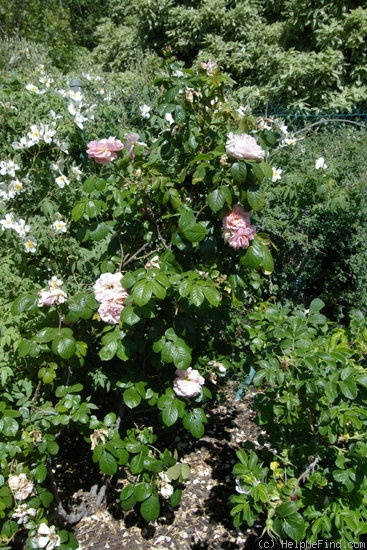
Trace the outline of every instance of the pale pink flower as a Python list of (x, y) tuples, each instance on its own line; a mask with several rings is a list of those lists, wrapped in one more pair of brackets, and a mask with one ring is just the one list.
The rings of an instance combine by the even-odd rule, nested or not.
[(227, 136), (228, 138), (226, 144), (226, 152), (234, 157), (238, 159), (247, 160), (263, 161), (265, 153), (257, 143), (255, 139), (251, 136), (247, 134), (235, 134), (231, 132)]
[(119, 323), (121, 313), (124, 307), (124, 303), (129, 294), (125, 290), (121, 285), (122, 274), (120, 272), (116, 273), (103, 273), (96, 282), (93, 287), (95, 297), (98, 302), (100, 302), (100, 306), (98, 310), (101, 320), (109, 324), (115, 324)]
[(124, 306), (123, 302), (115, 301), (106, 301), (102, 302), (98, 310), (99, 315), (102, 321), (108, 324), (118, 324), (120, 320), (120, 316)]
[(203, 378), (198, 371), (193, 369), (190, 367), (185, 370), (181, 370), (177, 369), (176, 372), (177, 377), (173, 380), (173, 389), (176, 394), (181, 397), (193, 397), (198, 395), (201, 393), (201, 389), (205, 382), (204, 378)]
[(244, 211), (243, 207), (240, 205), (236, 205), (232, 211), (228, 215), (223, 218), (224, 240), (232, 247), (236, 249), (244, 248), (248, 248), (250, 241), (255, 237), (256, 233), (255, 229), (250, 220), (250, 213)]
[(122, 288), (121, 283), (122, 276), (121, 272), (113, 273), (102, 273), (95, 283), (93, 287), (95, 298), (98, 302), (103, 302), (111, 300), (114, 300), (120, 296), (126, 297), (127, 295), (126, 291)]
[(39, 298), (38, 299), (38, 307), (57, 305), (64, 303), (67, 299), (67, 295), (65, 291), (58, 287), (53, 287), (55, 288), (43, 289), (38, 293)]
[(8, 480), (8, 485), (16, 500), (24, 500), (28, 498), (33, 492), (34, 488), (32, 481), (28, 480), (27, 476), (23, 472), (18, 475), (9, 475)]
[(97, 163), (102, 164), (107, 164), (117, 158), (117, 152), (121, 150), (124, 146), (121, 141), (115, 138), (110, 136), (109, 139), (105, 138), (98, 141), (92, 141), (87, 144), (87, 153), (89, 158), (93, 158)]
[[(128, 156), (129, 160), (133, 160), (135, 157), (135, 153), (134, 149), (136, 145), (141, 146), (147, 147), (146, 143), (140, 141), (140, 135), (136, 133), (126, 133), (124, 136), (125, 141), (124, 142), (124, 148), (128, 151), (129, 155)], [(148, 151), (144, 151), (145, 154)]]

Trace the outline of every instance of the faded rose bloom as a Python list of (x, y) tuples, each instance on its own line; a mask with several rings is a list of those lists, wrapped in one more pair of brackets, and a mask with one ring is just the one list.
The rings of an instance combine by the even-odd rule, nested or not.
[(232, 211), (228, 215), (223, 218), (224, 238), (225, 242), (235, 249), (246, 248), (249, 246), (251, 240), (255, 237), (256, 233), (255, 229), (250, 220), (250, 213), (244, 211), (243, 207), (240, 205), (236, 205)]
[(204, 385), (205, 381), (198, 371), (193, 369), (190, 367), (186, 370), (181, 370), (177, 369), (176, 372), (177, 377), (173, 380), (173, 389), (176, 395), (183, 397), (193, 397), (200, 394), (201, 392), (202, 385)]
[(101, 442), (102, 444), (106, 443), (108, 435), (108, 430), (104, 428), (100, 428), (102, 429), (95, 429), (91, 435), (90, 437), (91, 443), (91, 450), (94, 450)]
[(153, 257), (148, 260), (144, 266), (145, 269), (156, 268), (160, 268), (160, 259), (159, 255), (154, 255)]
[[(124, 148), (128, 151), (129, 155), (128, 156), (129, 160), (133, 160), (135, 157), (135, 153), (134, 149), (136, 145), (141, 146), (148, 147), (145, 143), (140, 141), (140, 135), (136, 133), (128, 133), (124, 135), (125, 142), (124, 140)], [(145, 154), (148, 151), (144, 151)]]
[(60, 546), (61, 542), (60, 536), (56, 534), (54, 525), (49, 527), (46, 523), (43, 522), (39, 525), (37, 534), (35, 538), (36, 543), (39, 549), (52, 550), (57, 547)]
[(126, 291), (121, 287), (122, 272), (112, 273), (102, 273), (95, 283), (93, 287), (95, 298), (98, 302), (104, 302), (117, 299), (119, 297), (127, 297)]
[(28, 506), (27, 504), (22, 504), (18, 506), (17, 506), (14, 511), (12, 515), (12, 518), (16, 520), (16, 521), (19, 525), (26, 524), (29, 520), (31, 517), (35, 517), (37, 513), (37, 509), (29, 507)]
[(165, 499), (169, 499), (170, 497), (174, 492), (174, 487), (169, 483), (162, 483), (159, 490), (160, 495)]
[(97, 141), (92, 141), (87, 144), (87, 153), (89, 158), (93, 158), (97, 163), (102, 164), (107, 164), (117, 158), (117, 152), (121, 150), (124, 146), (121, 141), (111, 136), (107, 139), (105, 138), (101, 140)]
[(24, 500), (28, 498), (32, 493), (34, 489), (34, 485), (27, 477), (24, 473), (17, 475), (9, 475), (8, 479), (8, 483), (9, 487), (13, 494), (16, 500)]
[(263, 161), (265, 153), (257, 143), (255, 139), (251, 136), (247, 134), (235, 134), (230, 131), (226, 144), (226, 152), (234, 157), (238, 159), (247, 160)]
[(55, 287), (47, 289), (42, 289), (38, 294), (39, 298), (38, 299), (38, 307), (57, 305), (64, 303), (67, 299), (67, 295), (65, 291), (58, 287)]

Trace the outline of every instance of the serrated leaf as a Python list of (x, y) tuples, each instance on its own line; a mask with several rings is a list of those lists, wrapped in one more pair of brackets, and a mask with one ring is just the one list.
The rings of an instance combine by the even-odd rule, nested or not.
[(152, 495), (152, 485), (146, 482), (137, 483), (134, 489), (134, 495), (137, 501), (138, 502), (142, 502)]
[(237, 184), (242, 184), (246, 182), (247, 176), (247, 168), (245, 163), (240, 161), (239, 162), (235, 162), (231, 167), (231, 174), (234, 180)]
[(206, 299), (212, 306), (217, 307), (221, 301), (221, 294), (215, 287), (203, 286), (202, 289)]
[(191, 242), (194, 243), (202, 241), (205, 237), (207, 233), (206, 229), (203, 225), (199, 223), (195, 223), (195, 224), (185, 228), (182, 232), (185, 238)]
[(129, 324), (127, 325), (132, 326), (140, 321), (141, 319), (137, 313), (132, 305), (127, 305), (129, 306), (125, 306), (123, 310), (121, 315), (121, 319), (122, 323)]
[(208, 194), (208, 204), (211, 209), (215, 213), (222, 209), (225, 204), (231, 207), (232, 199), (232, 194), (229, 188), (222, 186)]
[(248, 189), (247, 192), (247, 200), (252, 209), (252, 210), (257, 211), (261, 210), (264, 206), (265, 202), (265, 195), (261, 188), (251, 187), (253, 188)]
[(0, 421), (0, 430), (1, 432), (5, 437), (14, 438), (19, 428), (19, 424), (18, 423), (15, 419), (8, 416), (4, 416)]
[(205, 431), (204, 425), (199, 416), (193, 411), (185, 415), (183, 419), (183, 425), (194, 437), (199, 439), (204, 435)]
[(85, 210), (86, 203), (85, 201), (81, 201), (77, 203), (76, 204), (73, 208), (71, 213), (71, 217), (74, 222), (76, 222), (80, 219), (81, 219), (84, 214)]
[(141, 452), (139, 454), (133, 457), (130, 462), (130, 469), (132, 474), (134, 475), (138, 474), (142, 472), (144, 468), (144, 456)]
[(245, 255), (241, 259), (241, 263), (252, 269), (257, 269), (261, 268), (267, 273), (271, 273), (274, 268), (274, 262), (270, 251), (268, 247), (259, 239), (255, 237), (255, 238), (251, 243)]
[(283, 529), (286, 534), (292, 539), (296, 541), (303, 541), (305, 534), (305, 529), (306, 525), (304, 520), (299, 513), (289, 516), (283, 520)]
[(205, 298), (205, 296), (203, 290), (200, 286), (196, 285), (193, 285), (190, 290), (190, 299), (193, 304), (198, 307), (202, 304)]
[(149, 281), (143, 280), (142, 281), (138, 281), (134, 287), (132, 292), (132, 296), (135, 302), (138, 306), (142, 306), (147, 304), (150, 300), (152, 296), (153, 291)]
[(38, 299), (37, 295), (33, 294), (27, 294), (19, 297), (15, 299), (11, 307), (11, 313), (14, 315), (18, 315), (24, 312), (30, 312), (34, 311), (38, 309), (37, 303)]
[(163, 346), (161, 353), (163, 361), (167, 363), (172, 363), (179, 369), (185, 369), (189, 367), (192, 361), (191, 354), (188, 348), (184, 346), (179, 343), (170, 341), (166, 341)]

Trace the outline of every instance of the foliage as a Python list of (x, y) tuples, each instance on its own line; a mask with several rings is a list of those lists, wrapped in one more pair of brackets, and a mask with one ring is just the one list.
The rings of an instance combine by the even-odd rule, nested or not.
[[(335, 319), (346, 317), (349, 309), (357, 307), (367, 312), (366, 280), (364, 266), (366, 262), (365, 232), (366, 208), (365, 158), (367, 145), (365, 128), (346, 123), (342, 124), (330, 122), (322, 129), (318, 126), (309, 126), (295, 134), (296, 143), (281, 147), (272, 153), (272, 164), (283, 171), (279, 180), (265, 182), (266, 207), (261, 215), (263, 224), (268, 228), (278, 249), (276, 261), (277, 268), (272, 278), (274, 292), (280, 300), (291, 299), (298, 303), (307, 303), (316, 297), (322, 298), (326, 305), (328, 315)], [(316, 160), (324, 158), (325, 167), (316, 169)]]
[[(228, 343), (229, 311), (235, 306), (257, 302), (260, 277), (273, 271), (270, 239), (258, 225), (250, 243), (233, 250), (223, 237), (223, 220), (238, 202), (258, 214), (263, 205), (261, 186), (273, 169), (264, 161), (230, 157), (224, 152), (228, 132), (253, 132), (265, 154), (276, 144), (276, 135), (258, 130), (256, 118), (242, 118), (224, 96), (231, 82), (212, 65), (197, 72), (167, 62), (155, 84), (156, 104), (135, 106), (136, 127), (128, 126), (126, 113), (131, 101), (121, 90), (89, 74), (83, 75), (82, 89), (71, 89), (40, 67), (35, 68), (32, 82), (17, 75), (2, 78), (2, 129), (1, 238), (5, 264), (1, 308), (5, 318), (2, 334), (0, 424), (2, 544), (6, 547), (18, 534), (25, 537), (27, 549), (43, 545), (42, 535), (53, 538), (56, 548), (76, 548), (76, 540), (65, 531), (53, 531), (48, 510), (53, 505), (66, 521), (71, 520), (59, 499), (51, 468), (66, 434), (84, 438), (91, 446), (90, 457), (104, 475), (119, 480), (122, 509), (137, 508), (147, 522), (159, 517), (162, 497), (177, 507), (189, 469), (173, 447), (171, 435), (180, 425), (197, 439), (205, 432), (207, 402), (211, 399), (210, 380), (216, 379), (216, 369), (236, 359)], [(114, 161), (100, 165), (86, 155), (87, 143), (107, 136), (120, 152)], [(106, 318), (96, 286), (103, 276), (116, 273), (118, 279), (113, 296), (108, 286), (102, 289), (119, 316)]]
[(367, 422), (365, 405), (367, 384), (366, 367), (366, 320), (358, 310), (351, 311), (349, 326), (344, 329), (330, 324), (320, 311), (324, 304), (317, 299), (311, 302), (308, 310), (277, 305), (249, 314), (245, 320), (249, 354), (248, 360), (254, 364), (256, 371), (254, 384), (259, 387), (254, 402), (259, 425), (266, 430), (268, 442), (259, 440), (260, 446), (255, 449), (245, 448), (237, 453), (239, 461), (234, 467), (233, 472), (237, 479), (237, 494), (232, 497), (232, 513), (236, 527), (244, 524), (252, 526), (261, 513), (266, 514), (264, 532), (273, 538), (314, 542), (321, 539), (338, 542), (346, 546), (366, 532), (367, 506), (365, 496), (366, 463), (365, 459), (366, 447), (365, 435)]

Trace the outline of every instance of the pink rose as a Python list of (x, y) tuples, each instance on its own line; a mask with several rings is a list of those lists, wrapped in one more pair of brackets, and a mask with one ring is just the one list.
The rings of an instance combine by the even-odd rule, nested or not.
[(98, 310), (101, 320), (109, 324), (115, 324), (119, 323), (121, 313), (124, 307), (123, 302), (113, 301), (105, 301), (107, 302), (102, 302)]
[(128, 294), (125, 290), (121, 285), (122, 276), (121, 272), (113, 273), (106, 272), (100, 275), (93, 287), (95, 298), (98, 302), (103, 302), (117, 299), (118, 297), (122, 297), (126, 298)]
[(87, 144), (87, 153), (89, 158), (94, 158), (95, 161), (100, 164), (107, 164), (117, 158), (117, 154), (116, 152), (121, 150), (124, 146), (121, 141), (112, 136), (107, 139), (105, 138), (98, 141), (92, 141)]
[(227, 136), (228, 138), (226, 144), (226, 152), (234, 157), (238, 159), (247, 160), (263, 161), (265, 153), (257, 143), (255, 139), (251, 136), (247, 134), (235, 134), (231, 132)]
[(42, 289), (38, 294), (39, 298), (38, 299), (38, 307), (57, 305), (64, 303), (67, 299), (67, 294), (61, 288), (57, 287), (56, 288)]
[(204, 378), (200, 375), (198, 371), (193, 369), (190, 367), (186, 370), (176, 370), (176, 377), (173, 382), (173, 389), (176, 394), (181, 397), (193, 397), (200, 394), (202, 386), (205, 382)]
[(223, 218), (224, 240), (232, 247), (236, 249), (244, 248), (248, 248), (250, 241), (255, 237), (256, 233), (255, 227), (251, 224), (250, 217), (250, 213), (244, 211), (243, 207), (240, 205), (236, 205), (232, 211), (228, 215)]

